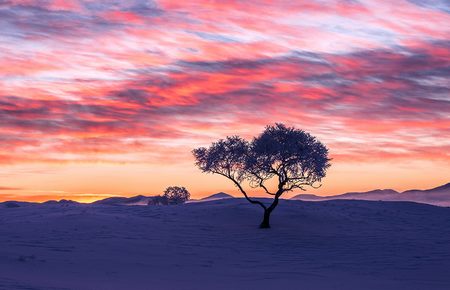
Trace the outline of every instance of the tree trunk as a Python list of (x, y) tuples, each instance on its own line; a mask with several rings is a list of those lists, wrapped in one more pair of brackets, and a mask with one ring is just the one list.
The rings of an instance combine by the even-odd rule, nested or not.
[(279, 200), (279, 198), (283, 192), (281, 189), (276, 193), (273, 203), (267, 208), (265, 208), (264, 213), (264, 215), (262, 223), (260, 224), (260, 228), (270, 228), (270, 216), (271, 212), (275, 209), (278, 204)]
[(260, 225), (260, 228), (270, 228), (270, 217), (271, 211), (269, 209), (265, 209), (267, 210), (264, 210), (264, 215), (263, 220)]

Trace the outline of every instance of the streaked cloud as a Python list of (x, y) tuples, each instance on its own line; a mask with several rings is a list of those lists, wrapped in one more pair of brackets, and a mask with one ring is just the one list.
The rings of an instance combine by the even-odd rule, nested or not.
[(450, 163), (450, 99), (449, 95), (450, 55), (450, 15), (444, 1), (336, 1), (297, 1), (291, 2), (255, 1), (190, 1), (186, 3), (170, 1), (0, 1), (0, 12), (0, 162), (6, 166), (34, 163), (98, 162), (131, 164), (146, 163), (150, 166), (171, 160), (186, 164), (191, 162), (190, 149), (230, 134), (255, 135), (268, 123), (283, 122), (300, 127), (317, 135), (328, 144), (336, 162), (359, 163), (376, 160), (388, 163), (413, 159)]

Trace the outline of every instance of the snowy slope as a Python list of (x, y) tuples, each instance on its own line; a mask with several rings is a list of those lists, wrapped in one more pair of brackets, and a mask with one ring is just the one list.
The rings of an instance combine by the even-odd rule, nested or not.
[(378, 202), (342, 200), (319, 202), (309, 202), (282, 200), (273, 215), (272, 230), (257, 229), (261, 216), (261, 210), (240, 198), (172, 206), (117, 206), (74, 204), (21, 204), (19, 208), (0, 205), (0, 289), (181, 289), (384, 289), (449, 289), (450, 283), (450, 208), (403, 202)]

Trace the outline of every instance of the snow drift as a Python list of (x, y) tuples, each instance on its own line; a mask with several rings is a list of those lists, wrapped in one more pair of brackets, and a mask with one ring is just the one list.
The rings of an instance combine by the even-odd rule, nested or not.
[(174, 289), (350, 289), (417, 289), (449, 289), (450, 277), (447, 272), (450, 267), (450, 208), (405, 202), (383, 202), (340, 200), (319, 202), (282, 200), (273, 217), (271, 230), (257, 229), (261, 216), (261, 210), (238, 197), (213, 201), (171, 206), (115, 206), (96, 204), (24, 204), (8, 207), (0, 206), (0, 289), (155, 289), (159, 290)]

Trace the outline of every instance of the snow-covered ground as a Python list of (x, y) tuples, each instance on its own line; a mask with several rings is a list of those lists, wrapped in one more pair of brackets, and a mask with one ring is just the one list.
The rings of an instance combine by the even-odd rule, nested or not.
[(257, 229), (262, 214), (260, 208), (249, 204), (244, 199), (226, 199), (178, 206), (116, 206), (65, 204), (25, 205), (15, 208), (7, 208), (0, 204), (0, 289), (211, 289), (397, 289), (450, 289), (450, 208), (403, 202), (380, 202), (341, 200), (317, 202), (308, 202), (283, 200), (272, 216), (272, 230)]

